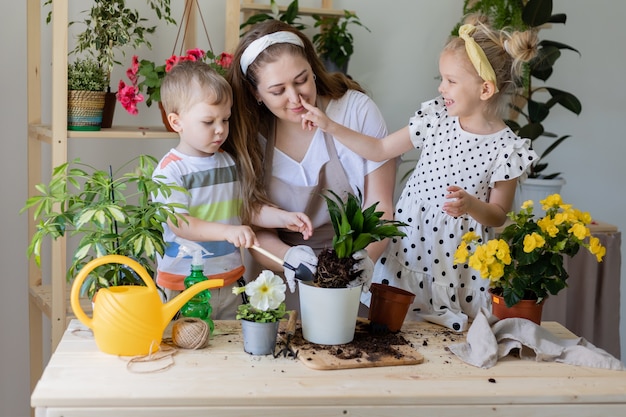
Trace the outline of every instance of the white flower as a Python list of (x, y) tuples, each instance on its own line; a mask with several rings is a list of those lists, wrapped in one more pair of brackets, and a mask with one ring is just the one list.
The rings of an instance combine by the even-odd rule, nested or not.
[(271, 309), (276, 309), (285, 299), (286, 286), (282, 279), (269, 270), (263, 270), (256, 279), (245, 286), (245, 292), (250, 298), (250, 304), (255, 308), (262, 311), (267, 311)]

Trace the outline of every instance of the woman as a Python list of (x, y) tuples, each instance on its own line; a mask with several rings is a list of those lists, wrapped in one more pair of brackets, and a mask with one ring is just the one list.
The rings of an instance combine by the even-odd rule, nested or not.
[[(244, 219), (265, 199), (283, 209), (306, 212), (313, 222), (314, 235), (307, 241), (286, 230), (264, 230), (257, 233), (261, 246), (295, 266), (302, 263), (314, 270), (317, 263), (316, 253), (331, 246), (334, 233), (322, 194), (329, 188), (340, 195), (363, 192), (365, 208), (378, 201), (378, 209), (385, 212), (386, 219), (393, 216), (393, 196), (396, 166), (393, 160), (378, 163), (365, 160), (320, 130), (302, 129), (302, 116), (306, 111), (301, 100), (324, 108), (329, 117), (367, 135), (382, 138), (388, 133), (380, 111), (358, 84), (342, 74), (327, 72), (317, 56), (310, 40), (303, 34), (289, 25), (274, 19), (257, 24), (243, 36), (235, 52), (228, 78), (233, 88), (234, 102), (230, 129), (233, 146), (246, 147), (249, 160), (239, 162), (247, 195), (244, 200)], [(375, 261), (382, 252), (387, 242), (383, 241), (368, 245), (364, 279), (371, 279), (371, 259)], [(279, 265), (261, 255), (253, 253), (254, 258), (265, 267), (276, 270)], [(285, 274), (292, 293), (294, 289), (293, 272), (286, 269)], [(246, 149), (237, 149), (235, 154), (242, 154)]]

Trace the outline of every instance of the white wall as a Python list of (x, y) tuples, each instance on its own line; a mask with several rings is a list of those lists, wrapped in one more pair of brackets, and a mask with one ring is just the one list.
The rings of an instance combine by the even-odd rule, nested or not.
[[(568, 24), (550, 29), (550, 39), (562, 41), (579, 49), (582, 55), (564, 53), (549, 84), (576, 94), (582, 101), (584, 112), (578, 117), (556, 110), (549, 122), (550, 129), (558, 133), (573, 135), (550, 160), (552, 168), (563, 172), (567, 179), (563, 194), (564, 199), (600, 219), (626, 229), (623, 175), (619, 168), (624, 162), (626, 144), (620, 121), (625, 111), (626, 84), (623, 80), (623, 69), (626, 65), (626, 35), (620, 30), (626, 11), (626, 3), (609, 0), (598, 0), (592, 4), (584, 0), (555, 0), (554, 11), (568, 14)], [(17, 214), (26, 199), (26, 38), (24, 2), (4, 2), (0, 16), (0, 51), (3, 58), (2, 75), (1, 117), (3, 151), (0, 157), (2, 203), (0, 207), (1, 231), (6, 238), (0, 254), (2, 268), (0, 308), (0, 417), (28, 416), (29, 412), (27, 288), (25, 254), (27, 243), (26, 216)], [(463, 0), (430, 1), (398, 0), (387, 2), (372, 0), (335, 0), (335, 7), (355, 10), (372, 32), (354, 28), (356, 53), (350, 63), (350, 73), (368, 89), (381, 109), (391, 131), (404, 126), (421, 101), (436, 95), (437, 58), (441, 46), (461, 14)], [(120, 163), (141, 151), (159, 155), (173, 143), (166, 141), (129, 143), (121, 141), (109, 143), (87, 141), (71, 147), (70, 157), (79, 156), (87, 161)], [(213, 47), (219, 52), (223, 46), (224, 2), (200, 0)], [(117, 124), (158, 124), (159, 120), (156, 108), (141, 108), (139, 117), (128, 116), (119, 105), (114, 119)], [(171, 54), (176, 30), (171, 28), (160, 33), (152, 52), (142, 51), (140, 55), (163, 59)], [(44, 104), (49, 114), (49, 55), (43, 60)], [(621, 321), (622, 357), (626, 358), (626, 320)], [(71, 7), (74, 12), (84, 9), (84, 2), (73, 1)], [(318, 0), (301, 0), (301, 5), (316, 5)], [(620, 316), (626, 318), (626, 302), (622, 301)], [(119, 80), (124, 69), (118, 67), (114, 79)], [(130, 4), (142, 4), (141, 0), (128, 0)], [(626, 290), (622, 283), (622, 295)]]

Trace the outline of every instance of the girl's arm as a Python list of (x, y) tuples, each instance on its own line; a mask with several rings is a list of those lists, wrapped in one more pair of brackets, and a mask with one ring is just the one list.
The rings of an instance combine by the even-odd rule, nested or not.
[(251, 221), (253, 225), (269, 229), (282, 228), (301, 233), (305, 241), (313, 234), (313, 227), (309, 218), (306, 214), (298, 212), (290, 212), (268, 205), (264, 205), (259, 212), (254, 215)]
[(328, 133), (361, 157), (369, 160), (378, 162), (397, 157), (410, 150), (414, 147), (410, 139), (408, 126), (401, 129), (382, 139), (367, 136), (348, 128), (329, 119), (323, 111), (301, 99), (301, 103), (309, 111), (302, 115), (302, 125), (304, 129), (310, 129), (315, 126)]
[(490, 193), (488, 202), (483, 202), (474, 196), (469, 194), (463, 189), (457, 186), (451, 186), (446, 189), (450, 192), (445, 198), (452, 199), (443, 205), (443, 210), (450, 215), (456, 217), (467, 214), (486, 227), (498, 227), (504, 224), (507, 218), (507, 214), (511, 209), (515, 193), (517, 183), (517, 179), (496, 182)]

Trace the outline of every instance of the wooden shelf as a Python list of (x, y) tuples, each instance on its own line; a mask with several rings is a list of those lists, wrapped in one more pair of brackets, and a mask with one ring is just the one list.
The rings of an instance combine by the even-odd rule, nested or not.
[[(175, 139), (179, 136), (175, 133), (167, 131), (164, 127), (154, 126), (139, 127), (135, 126), (113, 126), (115, 127), (99, 130), (101, 131), (68, 131), (66, 137), (76, 139), (167, 139)], [(29, 128), (29, 134), (41, 141), (49, 143), (52, 136), (52, 127), (48, 125), (31, 125)]]
[[(312, 8), (300, 7), (298, 15), (309, 16), (315, 15), (330, 16), (334, 16), (339, 17), (344, 16), (344, 11), (340, 9), (322, 8)], [(242, 12), (256, 12), (271, 13), (271, 9), (270, 4), (266, 4), (252, 3), (245, 2), (241, 4), (240, 8)], [(279, 6), (280, 13), (287, 10), (287, 6)]]

